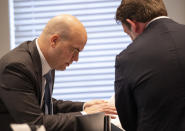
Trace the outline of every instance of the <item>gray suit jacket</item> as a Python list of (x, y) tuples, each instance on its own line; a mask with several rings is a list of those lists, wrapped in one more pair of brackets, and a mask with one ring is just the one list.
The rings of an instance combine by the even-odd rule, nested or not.
[(0, 61), (0, 124), (0, 130), (2, 126), (7, 128), (10, 123), (27, 123), (31, 125), (44, 125), (48, 131), (61, 130), (73, 131), (75, 127), (75, 115), (80, 115), (80, 111), (82, 110), (83, 102), (77, 102), (65, 101), (53, 99), (53, 107), (54, 115), (44, 115), (44, 113), (40, 106), (42, 90), (42, 70), (40, 57), (37, 50), (35, 41), (29, 41), (25, 42), (4, 56)]

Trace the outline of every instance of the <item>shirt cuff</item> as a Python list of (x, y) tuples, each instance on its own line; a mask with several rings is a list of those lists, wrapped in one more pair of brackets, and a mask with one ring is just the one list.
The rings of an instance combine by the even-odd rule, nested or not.
[(83, 115), (87, 115), (88, 114), (84, 111), (81, 111), (82, 116)]
[(82, 111), (84, 111), (84, 107), (85, 109), (84, 105), (85, 107), (85, 101), (83, 104)]

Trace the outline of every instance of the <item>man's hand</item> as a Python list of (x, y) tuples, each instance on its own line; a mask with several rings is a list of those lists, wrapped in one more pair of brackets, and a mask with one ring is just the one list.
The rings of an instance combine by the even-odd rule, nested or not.
[(107, 115), (110, 115), (112, 119), (113, 118), (116, 118), (113, 116), (118, 114), (117, 113), (115, 106), (110, 105), (107, 101), (103, 100), (91, 100), (93, 101), (86, 102), (84, 105), (84, 111), (88, 114), (96, 113), (100, 112), (104, 112), (106, 116)]

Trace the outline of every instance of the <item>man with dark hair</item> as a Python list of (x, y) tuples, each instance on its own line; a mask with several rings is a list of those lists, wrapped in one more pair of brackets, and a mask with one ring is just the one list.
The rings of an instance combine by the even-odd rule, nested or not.
[(185, 35), (185, 26), (175, 22), (168, 17), (164, 4), (162, 0), (123, 0), (117, 10), (116, 17), (117, 21), (121, 22), (125, 32), (130, 36), (133, 41), (129, 46), (116, 57), (115, 70), (115, 100), (116, 106), (121, 123), (123, 127), (126, 131), (185, 131)]

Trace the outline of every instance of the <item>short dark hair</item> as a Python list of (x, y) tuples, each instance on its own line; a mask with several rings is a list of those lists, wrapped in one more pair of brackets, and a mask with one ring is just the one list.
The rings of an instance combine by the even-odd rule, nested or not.
[(121, 23), (124, 24), (130, 28), (130, 24), (125, 20), (127, 19), (134, 20), (138, 22), (144, 22), (142, 23), (148, 22), (153, 19), (159, 16), (167, 16), (167, 12), (164, 4), (162, 0), (122, 0), (121, 4), (120, 5), (117, 10), (116, 15), (116, 21)]

